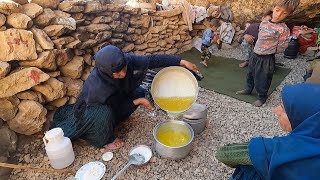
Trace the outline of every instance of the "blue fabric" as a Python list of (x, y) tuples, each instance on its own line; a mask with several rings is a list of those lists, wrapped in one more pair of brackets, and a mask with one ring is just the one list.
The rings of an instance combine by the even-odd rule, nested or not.
[(249, 155), (255, 169), (263, 179), (282, 180), (308, 180), (319, 179), (320, 175), (320, 92), (320, 85), (314, 84), (298, 84), (294, 85), (288, 85), (283, 88), (282, 93), (282, 100), (293, 130), (289, 135), (281, 137), (265, 138), (260, 137), (251, 139), (249, 146)]
[(202, 39), (202, 44), (207, 45), (205, 46), (210, 46), (212, 45), (211, 40), (213, 37), (213, 31), (210, 29), (206, 29), (203, 34)]
[(253, 166), (240, 165), (239, 167), (238, 165), (236, 169), (230, 178), (230, 180), (261, 180), (260, 176), (258, 174), (254, 168)]

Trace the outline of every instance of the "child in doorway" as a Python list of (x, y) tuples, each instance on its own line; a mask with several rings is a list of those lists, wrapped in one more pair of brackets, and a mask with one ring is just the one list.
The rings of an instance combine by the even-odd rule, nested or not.
[[(244, 68), (244, 67), (248, 66), (249, 62), (249, 58), (250, 58), (253, 52), (253, 49), (258, 38), (259, 29), (260, 23), (251, 23), (247, 24), (246, 23), (246, 28), (244, 34), (240, 39), (241, 46), (242, 48), (242, 52), (245, 57), (245, 62), (244, 62), (240, 64), (239, 65), (240, 68)], [(270, 20), (272, 17), (272, 11), (270, 10), (261, 15), (261, 21), (266, 20)]]
[(220, 21), (217, 19), (212, 19), (210, 23), (210, 28), (205, 30), (202, 37), (202, 41), (201, 50), (202, 52), (201, 59), (203, 61), (199, 62), (205, 66), (205, 67), (209, 66), (207, 65), (209, 58), (210, 60), (211, 54), (209, 48), (211, 45), (216, 44), (219, 46), (221, 44), (217, 30), (218, 29), (220, 25)]
[(247, 69), (246, 85), (245, 89), (235, 93), (237, 94), (250, 95), (254, 87), (255, 87), (258, 97), (258, 99), (252, 104), (258, 107), (262, 106), (266, 102), (267, 98), (268, 91), (270, 87), (272, 80), (275, 64), (275, 53), (283, 52), (288, 45), (288, 39), (290, 35), (290, 31), (286, 24), (283, 22), (285, 18), (295, 10), (299, 4), (301, 0), (277, 0), (274, 6), (273, 10), (272, 19), (268, 21), (266, 20), (261, 22), (259, 30), (258, 39), (255, 45), (253, 53), (249, 60), (248, 71)]

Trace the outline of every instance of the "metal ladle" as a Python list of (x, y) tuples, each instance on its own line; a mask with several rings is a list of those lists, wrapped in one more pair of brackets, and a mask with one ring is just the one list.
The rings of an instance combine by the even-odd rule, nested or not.
[(132, 164), (135, 165), (141, 165), (145, 163), (145, 159), (143, 155), (136, 153), (135, 154), (129, 155), (129, 160), (127, 164), (114, 176), (113, 176), (111, 180), (114, 180), (123, 172)]

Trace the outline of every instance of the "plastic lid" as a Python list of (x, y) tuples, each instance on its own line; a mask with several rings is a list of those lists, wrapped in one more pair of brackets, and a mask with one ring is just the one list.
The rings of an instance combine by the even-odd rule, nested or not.
[(103, 154), (102, 157), (103, 161), (110, 161), (113, 157), (113, 153), (111, 152), (107, 152)]
[(188, 110), (184, 112), (183, 117), (189, 119), (198, 119), (205, 118), (207, 115), (207, 110), (206, 106), (201, 104), (195, 103), (188, 109)]
[(64, 137), (64, 134), (62, 129), (60, 128), (56, 128), (52, 129), (47, 132), (46, 131), (45, 138), (45, 139), (49, 141), (50, 143), (50, 141), (54, 141), (60, 139), (62, 137)]

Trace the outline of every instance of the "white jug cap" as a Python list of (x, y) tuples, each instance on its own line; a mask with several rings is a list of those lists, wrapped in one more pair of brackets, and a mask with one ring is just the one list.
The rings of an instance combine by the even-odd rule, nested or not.
[(113, 157), (113, 153), (111, 152), (107, 152), (103, 154), (102, 157), (103, 161), (110, 161)]
[(51, 141), (57, 140), (64, 136), (63, 130), (60, 128), (55, 128), (53, 129), (52, 129), (47, 132), (46, 131), (45, 138), (46, 140)]

